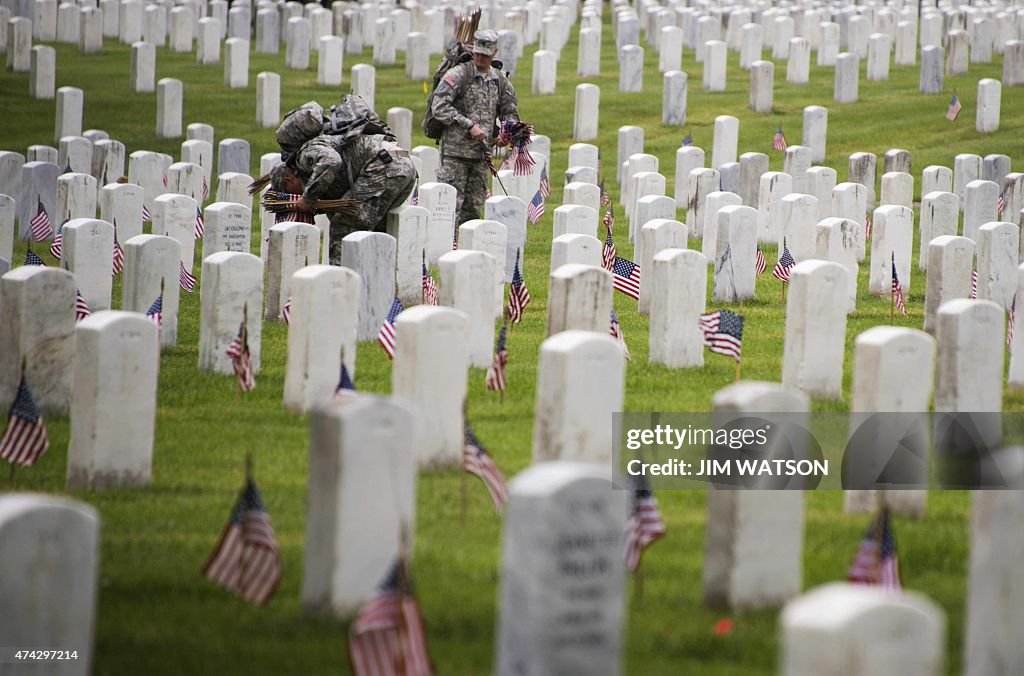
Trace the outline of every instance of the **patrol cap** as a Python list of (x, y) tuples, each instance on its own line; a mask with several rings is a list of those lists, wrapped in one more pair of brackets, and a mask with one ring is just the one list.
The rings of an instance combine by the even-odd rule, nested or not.
[(471, 52), (490, 56), (494, 56), (497, 51), (498, 33), (493, 30), (478, 30), (474, 36), (474, 44)]

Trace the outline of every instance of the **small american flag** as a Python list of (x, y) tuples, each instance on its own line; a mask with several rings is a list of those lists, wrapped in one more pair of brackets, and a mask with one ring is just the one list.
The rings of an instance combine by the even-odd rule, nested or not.
[(156, 325), (159, 331), (162, 325), (162, 291), (146, 312), (146, 317)]
[(778, 151), (783, 151), (787, 149), (788, 145), (780, 125), (775, 133), (772, 143), (772, 149)]
[[(611, 206), (611, 201), (610, 197), (605, 188), (605, 181), (602, 179), (600, 186), (600, 198), (599, 205), (601, 209)], [(607, 218), (607, 214), (605, 217)]]
[(252, 391), (256, 386), (250, 351), (247, 340), (247, 333), (246, 320), (242, 319), (238, 332), (226, 350), (226, 355), (231, 359), (234, 372), (238, 379), (239, 389), (243, 392)]
[(460, 226), (458, 222), (456, 222), (454, 227), (453, 240), (453, 245), (452, 250), (455, 251), (459, 249), (459, 245), (458, 242)]
[(424, 250), (422, 261), (422, 297), (425, 304), (436, 306), (439, 302), (439, 294), (436, 282), (426, 266), (425, 252)]
[(551, 191), (551, 186), (547, 172), (546, 163), (541, 170), (539, 185), (539, 191), (543, 199), (549, 198)]
[(612, 337), (616, 339), (623, 351), (626, 360), (631, 362), (631, 355), (627, 345), (616, 313), (614, 309), (612, 309), (610, 315), (610, 323), (609, 332)]
[(282, 576), (282, 566), (277, 543), (262, 497), (254, 481), (249, 477), (236, 503), (215, 550), (202, 570), (204, 576), (247, 601), (261, 606), (266, 604), (277, 589)]
[(195, 287), (197, 280), (184, 266), (183, 262), (179, 261), (179, 281), (181, 288), (190, 293), (194, 292)]
[(165, 171), (162, 175), (162, 183), (164, 188), (167, 188), (169, 183), (168, 176), (168, 175)]
[(756, 275), (760, 275), (766, 271), (766, 261), (762, 250), (759, 245), (756, 247), (755, 262), (755, 271)]
[(334, 393), (333, 398), (334, 403), (345, 403), (353, 401), (357, 398), (356, 387), (342, 358), (339, 381)]
[(24, 265), (44, 266), (45, 268), (46, 264), (37, 254), (35, 254), (30, 248), (25, 255)]
[(880, 586), (885, 588), (902, 589), (897, 551), (888, 508), (883, 508), (870, 526), (861, 543), (847, 574), (848, 581), (854, 583)]
[(40, 199), (37, 198), (38, 207), (37, 212), (30, 220), (30, 226), (31, 232), (36, 241), (42, 241), (51, 237), (52, 233), (52, 223), (48, 214)]
[(467, 420), (465, 428), (463, 463), (465, 471), (481, 479), (487, 488), (497, 513), (501, 513), (504, 505), (508, 499), (508, 490), (504, 476), (494, 462), (492, 457), (475, 436)]
[(871, 240), (872, 225), (872, 221), (870, 211), (865, 216), (865, 240)]
[(81, 294), (79, 290), (76, 289), (75, 312), (75, 318), (76, 322), (83, 320), (91, 315), (91, 310), (85, 299)]
[(142, 218), (143, 222), (149, 222), (152, 218), (150, 212), (147, 207), (143, 204), (142, 213)]
[(997, 215), (1001, 215), (1005, 210), (1006, 205), (1005, 196), (1005, 192), (1000, 192), (997, 201)]
[(603, 246), (602, 255), (603, 267), (612, 272), (617, 252), (613, 237), (611, 228), (608, 228), (606, 232), (606, 238)]
[(531, 301), (531, 297), (527, 288), (519, 266), (519, 253), (517, 250), (517, 256), (514, 268), (513, 279), (510, 286), (508, 307), (509, 311), (509, 317), (513, 324), (520, 323), (522, 317), (525, 309)]
[(202, 198), (205, 202), (209, 195), (209, 187), (207, 178), (204, 171), (202, 178)]
[(540, 191), (539, 189), (528, 206), (527, 211), (528, 218), (531, 224), (536, 224), (543, 216), (545, 212), (545, 203)]
[(1012, 346), (1014, 332), (1015, 318), (1015, 311), (1016, 293), (1013, 298), (1009, 312), (1006, 340), (1007, 347), (1009, 350)]
[(971, 289), (969, 299), (977, 299), (978, 283), (978, 273), (976, 269), (973, 269), (971, 279)]
[(902, 286), (899, 280), (894, 261), (894, 255), (893, 253), (892, 266), (892, 292), (896, 306), (905, 317), (908, 314), (905, 306)]
[(112, 263), (112, 276), (116, 276), (123, 271), (125, 263), (125, 253), (118, 240), (116, 234), (116, 224), (115, 226), (115, 233), (113, 246)]
[(417, 206), (419, 198), (418, 197), (418, 183), (414, 188), (414, 190), (410, 199), (410, 205)]
[(394, 359), (395, 345), (395, 329), (394, 322), (396, 318), (405, 308), (396, 296), (378, 334), (378, 340), (390, 359)]
[(946, 115), (947, 120), (952, 122), (956, 120), (962, 110), (962, 106), (956, 94), (954, 93), (949, 104)]
[[(704, 342), (711, 352), (733, 357), (738, 361), (740, 360), (742, 344), (743, 317), (729, 310), (721, 310), (717, 319), (719, 325), (710, 331), (705, 331)], [(704, 316), (702, 316), (702, 329), (704, 325)]]
[(693, 146), (693, 142), (692, 135), (688, 132), (682, 140), (682, 146), (684, 147)]
[(615, 220), (613, 208), (609, 198), (607, 205), (607, 209), (602, 217), (602, 221), (606, 228), (610, 230), (614, 229)]
[(791, 269), (795, 266), (796, 262), (787, 246), (784, 243), (784, 250), (782, 255), (773, 270), (773, 276), (788, 284), (790, 280)]
[(699, 324), (705, 336), (705, 345), (708, 344), (707, 339), (708, 334), (716, 332), (720, 326), (721, 314), (721, 310), (717, 310), (710, 313), (701, 314), (699, 318)]
[(640, 281), (641, 269), (639, 265), (627, 259), (616, 256), (613, 263), (612, 274), (613, 272), (613, 284), (615, 289), (634, 299), (639, 299)]
[(290, 325), (290, 316), (292, 305), (292, 296), (289, 296), (282, 308), (281, 313), (283, 320), (286, 325)]
[(10, 409), (7, 427), (3, 436), (0, 440), (0, 458), (24, 466), (32, 466), (49, 447), (48, 437), (43, 418), (25, 379), (22, 375), (16, 396)]
[(204, 231), (204, 220), (203, 215), (201, 209), (197, 206), (196, 212), (195, 231), (194, 235), (195, 239), (199, 239), (203, 237)]
[(50, 246), (50, 252), (57, 260), (61, 260), (62, 254), (62, 250), (63, 230), (64, 224), (60, 224), (53, 241)]
[(504, 392), (507, 386), (506, 377), (506, 368), (508, 360), (507, 339), (507, 322), (503, 322), (502, 326), (500, 330), (493, 360), (487, 371), (485, 379), (485, 383), (487, 390)]
[(66, 165), (64, 169), (61, 173), (63, 175), (71, 173), (75, 173), (71, 167), (70, 164), (70, 160), (68, 159), (66, 163)]
[(401, 559), (395, 563), (379, 589), (377, 595), (365, 603), (350, 628), (349, 639), (349, 656), (354, 676), (429, 676), (433, 673), (418, 605), (407, 576), (402, 574), (404, 563)]
[(664, 536), (666, 529), (652, 491), (646, 478), (641, 476), (637, 481), (637, 487), (634, 492), (631, 513), (626, 524), (626, 562), (629, 570), (634, 573), (639, 567), (642, 555), (648, 546)]

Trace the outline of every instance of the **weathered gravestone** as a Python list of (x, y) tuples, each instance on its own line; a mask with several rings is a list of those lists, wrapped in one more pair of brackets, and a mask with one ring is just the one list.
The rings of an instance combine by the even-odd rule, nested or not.
[(699, 317), (704, 311), (704, 291), (707, 285), (707, 259), (699, 252), (675, 248), (663, 248), (652, 256), (650, 264), (644, 264), (651, 278), (649, 353), (650, 363), (663, 364), (671, 368), (703, 366), (704, 336), (700, 326)]
[(397, 249), (397, 242), (392, 236), (378, 232), (356, 231), (343, 238), (340, 264), (358, 273), (363, 283), (360, 296), (358, 340), (362, 342), (375, 340), (395, 297), (395, 272)]
[[(318, 260), (320, 248), (320, 231), (315, 225), (303, 223), (283, 222), (274, 226), (269, 230), (270, 238), (266, 265), (267, 269), (265, 319), (276, 321), (282, 318), (284, 308), (291, 295), (291, 281), (293, 273), (303, 267)], [(243, 250), (248, 251), (248, 246)]]
[(846, 324), (846, 306), (834, 301), (847, 293), (847, 268), (837, 263), (815, 260), (799, 262), (791, 270), (791, 282), (787, 302), (782, 378), (783, 385), (792, 389), (798, 389), (814, 397), (837, 399), (841, 397)]
[(213, 254), (203, 261), (200, 303), (199, 370), (230, 374), (234, 372), (231, 358), (226, 353), (227, 348), (238, 335), (244, 317), (246, 321), (246, 332), (253, 372), (258, 374), (260, 367), (262, 326), (263, 264), (259, 258), (249, 253), (225, 251)]
[(140, 234), (124, 240), (125, 265), (122, 287), (122, 309), (146, 314), (157, 298), (161, 298), (161, 323), (159, 333), (161, 345), (172, 346), (177, 345), (177, 333), (180, 286), (178, 282), (180, 259), (180, 245), (171, 237)]

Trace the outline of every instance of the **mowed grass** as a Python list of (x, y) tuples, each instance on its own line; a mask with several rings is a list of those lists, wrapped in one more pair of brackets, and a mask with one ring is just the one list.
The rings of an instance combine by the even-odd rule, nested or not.
[[(299, 603), (305, 535), (308, 419), (281, 408), (287, 328), (272, 322), (265, 326), (259, 387), (238, 404), (232, 378), (197, 371), (199, 294), (183, 294), (178, 345), (161, 356), (153, 482), (146, 489), (69, 493), (100, 510), (102, 541), (95, 661), (95, 674), (270, 673), (347, 674), (346, 622), (303, 617)], [(770, 152), (772, 134), (781, 124), (790, 143), (799, 143), (803, 106), (817, 104), (829, 107), (827, 163), (845, 180), (848, 154), (861, 150), (881, 155), (891, 147), (911, 150), (919, 200), (921, 170), (932, 163), (951, 166), (956, 153), (1005, 153), (1020, 163), (1024, 147), (1023, 88), (1004, 88), (1000, 132), (978, 135), (973, 126), (977, 79), (1001, 77), (1001, 56), (989, 65), (972, 64), (969, 75), (947, 79), (944, 95), (918, 95), (918, 67), (893, 67), (889, 82), (866, 82), (863, 61), (858, 104), (832, 105), (833, 70), (811, 66), (811, 84), (799, 87), (785, 83), (785, 63), (776, 63), (774, 113), (756, 115), (747, 109), (749, 76), (730, 53), (727, 93), (702, 92), (702, 67), (686, 49), (682, 67), (689, 74), (688, 124), (682, 128), (661, 126), (661, 87), (654, 50), (646, 47), (644, 92), (619, 94), (610, 12), (606, 12), (601, 77), (587, 80), (601, 86), (600, 145), (613, 199), (620, 195), (612, 174), (619, 125), (643, 126), (646, 151), (658, 155), (671, 192), (675, 151), (686, 132), (711, 155), (714, 116), (727, 113), (741, 118), (739, 149), (770, 153), (771, 170), (782, 170), (782, 154)], [(701, 602), (705, 496), (699, 492), (662, 492), (658, 496), (669, 534), (645, 556), (642, 599), (631, 582), (623, 644), (625, 671), (631, 674), (772, 674), (777, 670), (778, 612), (731, 613), (706, 609)], [(461, 474), (455, 470), (422, 474), (418, 482), (414, 577), (438, 674), (481, 675), (493, 670), (501, 526), (480, 483), (469, 482), (466, 523), (460, 521)], [(552, 209), (561, 202), (561, 182), (572, 134), (577, 47), (575, 31), (559, 62), (558, 93), (549, 97), (530, 95), (532, 46), (520, 61), (516, 78), (522, 117), (552, 139), (552, 195), (542, 222), (529, 228), (524, 271), (534, 301), (509, 337), (508, 391), (503, 402), (485, 390), (483, 369), (470, 370), (469, 414), (478, 435), (510, 478), (529, 464), (538, 349), (544, 336)], [(948, 615), (947, 670), (961, 671), (969, 542), (969, 494), (933, 492), (925, 519), (895, 521), (905, 585), (934, 599)], [(185, 82), (184, 121), (214, 124), (217, 138), (242, 137), (251, 141), (254, 175), (261, 154), (275, 151), (272, 131), (255, 127), (255, 74), (268, 69), (282, 74), (282, 112), (311, 98), (329, 105), (341, 92), (316, 85), (315, 71), (285, 71), (283, 55), (251, 54), (249, 88), (230, 91), (223, 86), (223, 66), (198, 67), (193, 54), (158, 51), (158, 77), (175, 77)], [(267, 608), (253, 608), (206, 581), (199, 573), (223, 526), (243, 480), (244, 454), (250, 451), (281, 548), (286, 576)], [(57, 44), (58, 84), (85, 89), (84, 128), (102, 128), (132, 151), (146, 149), (180, 155), (180, 141), (154, 139), (156, 96), (128, 91), (130, 49), (108, 39), (101, 55), (80, 55), (76, 48)], [(733, 361), (710, 353), (703, 369), (675, 370), (647, 364), (647, 318), (637, 315), (635, 302), (617, 294), (616, 307), (634, 359), (627, 367), (625, 407), (628, 411), (707, 411), (714, 393), (734, 380)], [(803, 562), (805, 588), (843, 578), (868, 520), (843, 514), (841, 492), (808, 494)], [(785, 316), (780, 283), (767, 274), (758, 279), (757, 298), (744, 304), (743, 378), (779, 381)], [(28, 99), (28, 75), (0, 72), (0, 147), (25, 153), (28, 144), (53, 144), (54, 102)], [(64, 494), (68, 419), (50, 419), (51, 449), (35, 468), (19, 471), (11, 489)], [(889, 323), (890, 301), (862, 292), (847, 327), (843, 401), (813, 403), (816, 411), (846, 411), (850, 396), (854, 339), (868, 327)], [(426, 98), (420, 82), (406, 82), (402, 63), (377, 69), (376, 109), (406, 106), (421, 120)], [(374, 343), (359, 346), (357, 384), (361, 390), (389, 393), (391, 364)], [(919, 329), (923, 320), (924, 276), (916, 269), (917, 241), (908, 301), (911, 315), (894, 323)], [(955, 125), (944, 119), (951, 91), (957, 91), (965, 110)], [(716, 637), (711, 626), (725, 616), (737, 621), (732, 636)], [(616, 241), (622, 255), (631, 255), (619, 206)], [(1020, 411), (1024, 398), (1007, 390), (1005, 408)], [(371, 60), (369, 49), (359, 57), (346, 55), (345, 67)], [(415, 127), (414, 144), (428, 143)], [(860, 289), (867, 289), (866, 269), (862, 267)], [(771, 266), (776, 250), (765, 248)]]

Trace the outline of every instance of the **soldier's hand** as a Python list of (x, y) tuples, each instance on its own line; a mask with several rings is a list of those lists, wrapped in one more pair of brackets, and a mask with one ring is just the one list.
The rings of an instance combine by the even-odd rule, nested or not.
[(474, 124), (469, 131), (471, 138), (475, 141), (481, 141), (481, 142), (486, 140), (486, 134), (482, 128), (475, 124)]
[(308, 213), (312, 213), (314, 210), (307, 202), (303, 196), (295, 204), (295, 209), (298, 211)]

